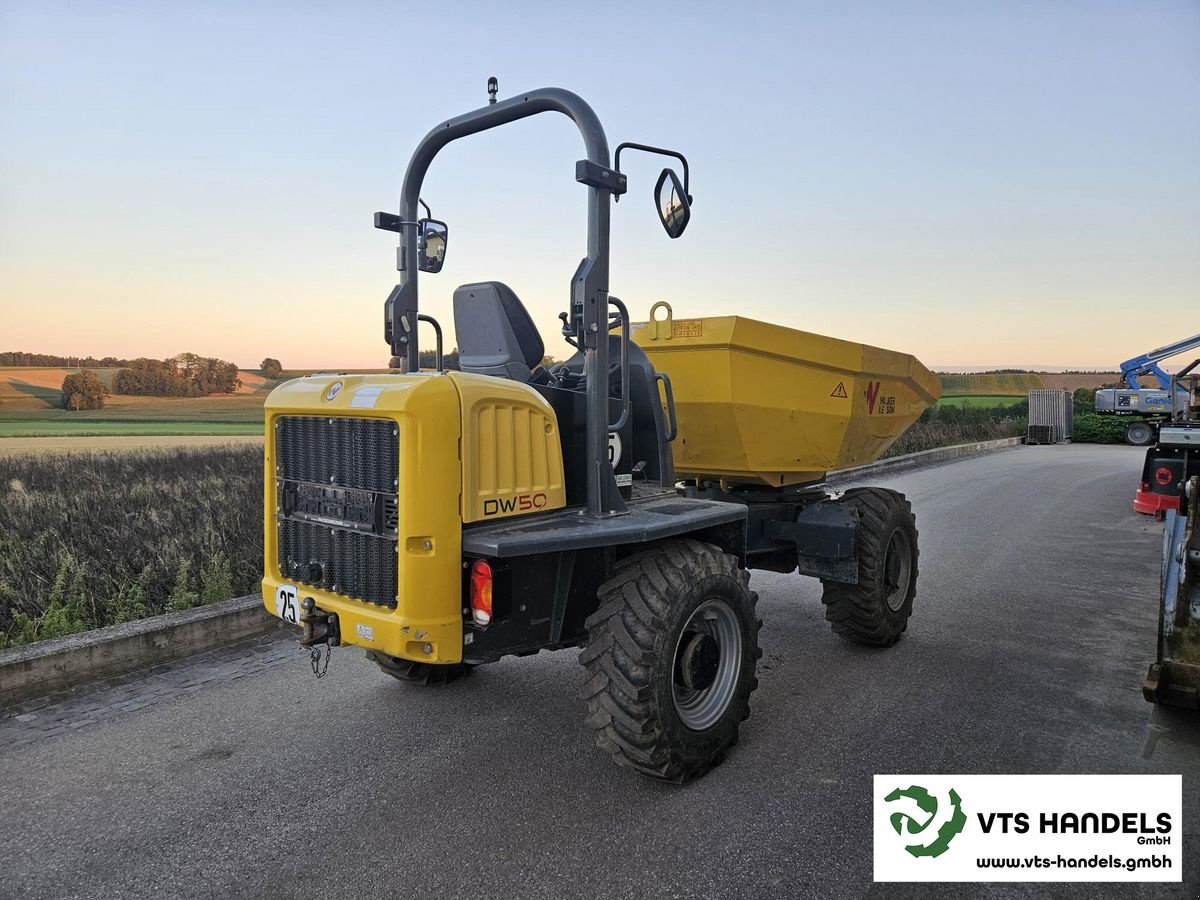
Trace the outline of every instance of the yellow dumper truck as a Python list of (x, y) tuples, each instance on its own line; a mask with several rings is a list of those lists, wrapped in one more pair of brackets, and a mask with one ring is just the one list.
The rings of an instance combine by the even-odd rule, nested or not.
[[(705, 773), (735, 741), (754, 689), (759, 627), (749, 569), (797, 572), (822, 579), (826, 611), (836, 633), (861, 643), (891, 646), (908, 626), (918, 575), (917, 531), (909, 503), (899, 493), (874, 487), (832, 494), (823, 486), (826, 471), (876, 460), (940, 393), (937, 378), (910, 356), (738, 317), (680, 319), (662, 302), (639, 324), (609, 291), (609, 229), (613, 202), (626, 191), (621, 152), (654, 152), (679, 160), (684, 174), (664, 168), (655, 187), (655, 205), (669, 238), (680, 237), (692, 213), (687, 160), (674, 151), (637, 144), (618, 145), (614, 159), (595, 113), (577, 94), (549, 87), (496, 102), (493, 82), (489, 105), (436, 125), (415, 150), (403, 182), (399, 214), (376, 213), (376, 226), (399, 233), (399, 282), (385, 303), (385, 338), (407, 371), (384, 375), (312, 375), (277, 387), (266, 404), (264, 600), (268, 610), (302, 629), (301, 643), (313, 649), (357, 645), (385, 672), (406, 682), (443, 683), (505, 656), (582, 646), (588, 725), (617, 763), (658, 778), (680, 781)], [(452, 297), (461, 371), (442, 370), (440, 325), (418, 309), (418, 274), (441, 269), (449, 228), (418, 210), (423, 177), (438, 151), (452, 141), (542, 112), (562, 113), (578, 126), (586, 150), (575, 177), (587, 190), (587, 254), (571, 278), (561, 330), (574, 355), (547, 370), (540, 333), (514, 291), (496, 281), (462, 285)], [(417, 336), (420, 322), (436, 332), (437, 366), (420, 371)]]

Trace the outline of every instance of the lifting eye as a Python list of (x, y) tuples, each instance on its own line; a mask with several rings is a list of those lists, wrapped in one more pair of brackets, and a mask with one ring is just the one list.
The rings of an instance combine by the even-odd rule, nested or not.
[(484, 560), (476, 560), (472, 566), (470, 580), (470, 604), (472, 620), (477, 626), (486, 627), (491, 623), (493, 615), (493, 573), (489, 564)]

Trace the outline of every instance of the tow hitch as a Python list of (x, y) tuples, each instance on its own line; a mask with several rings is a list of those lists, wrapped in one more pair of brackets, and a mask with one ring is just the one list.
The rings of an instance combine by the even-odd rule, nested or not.
[(303, 636), (300, 640), (301, 646), (312, 647), (319, 644), (326, 644), (337, 647), (340, 643), (340, 632), (337, 615), (317, 608), (313, 597), (306, 597), (302, 602), (301, 606), (304, 611), (300, 619), (303, 630)]
[[(340, 645), (340, 629), (337, 614), (318, 609), (312, 597), (305, 597), (301, 605), (303, 612), (300, 621), (303, 628), (303, 636), (299, 642), (303, 647), (311, 648), (311, 662), (313, 671), (318, 679), (326, 674), (332, 647)], [(323, 666), (321, 662), (322, 651), (321, 645), (325, 645), (325, 657)]]

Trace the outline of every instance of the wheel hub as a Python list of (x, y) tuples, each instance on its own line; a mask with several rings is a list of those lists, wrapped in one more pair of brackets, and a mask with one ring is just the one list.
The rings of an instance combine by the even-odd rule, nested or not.
[(684, 625), (676, 644), (672, 669), (672, 693), (675, 710), (684, 726), (694, 731), (702, 731), (715, 725), (729, 708), (736, 694), (743, 656), (743, 641), (738, 616), (727, 601), (713, 596), (700, 604)]
[(883, 569), (883, 586), (888, 607), (895, 612), (902, 609), (906, 600), (910, 585), (912, 570), (912, 548), (907, 534), (898, 527), (890, 537), (886, 545)]
[(711, 686), (717, 676), (720, 660), (720, 648), (715, 639), (707, 634), (693, 633), (686, 641), (679, 656), (680, 679), (684, 686), (693, 691), (701, 691)]

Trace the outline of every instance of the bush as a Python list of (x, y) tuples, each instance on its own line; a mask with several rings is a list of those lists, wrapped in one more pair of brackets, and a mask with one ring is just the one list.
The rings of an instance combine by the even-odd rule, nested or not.
[(1073, 404), (1073, 412), (1075, 417), (1087, 415), (1091, 415), (1095, 413), (1095, 399), (1096, 389), (1092, 388), (1079, 388), (1074, 391), (1072, 400)]
[(0, 645), (23, 643), (222, 600), (257, 591), (262, 574), (262, 450), (254, 447), (224, 447), (211, 449), (33, 456), (0, 456)]
[(63, 408), (76, 411), (86, 409), (90, 410), (103, 408), (108, 389), (91, 370), (85, 369), (83, 371), (69, 375), (65, 378), (61, 387)]
[(1085, 413), (1074, 416), (1072, 440), (1076, 443), (1120, 444), (1125, 442), (1125, 431), (1129, 423), (1127, 418), (1112, 416), (1104, 416), (1093, 413)]
[(1023, 434), (1028, 411), (1028, 400), (1014, 398), (1011, 403), (1003, 405), (974, 405), (969, 399), (961, 406), (948, 404), (944, 406), (933, 405), (926, 409), (916, 423), (909, 427), (883, 456), (887, 458), (957, 444), (1013, 437)]
[(283, 369), (279, 360), (272, 358), (264, 358), (261, 363), (260, 367), (263, 377), (269, 380), (278, 380), (282, 375)]
[(971, 422), (970, 423), (937, 421), (933, 422), (918, 421), (908, 428), (885, 454), (883, 458), (891, 457), (958, 444), (1020, 436), (1024, 431), (1024, 424), (1020, 419)]

